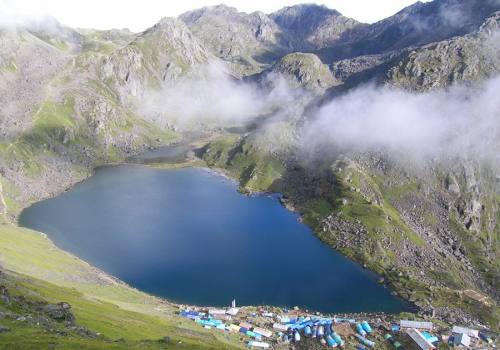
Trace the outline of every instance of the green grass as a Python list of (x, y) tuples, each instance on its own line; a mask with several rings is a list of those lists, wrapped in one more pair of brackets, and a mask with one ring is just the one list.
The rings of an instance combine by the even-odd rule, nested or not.
[(119, 48), (119, 46), (109, 42), (101, 40), (90, 40), (86, 39), (84, 43), (83, 48), (84, 51), (100, 53), (106, 54), (110, 54), (115, 50)]
[(143, 340), (135, 340), (120, 339), (114, 340), (103, 337), (91, 338), (85, 337), (70, 331), (63, 327), (58, 327), (57, 332), (50, 332), (43, 328), (14, 321), (4, 319), (0, 321), (0, 325), (7, 327), (11, 330), (0, 335), (0, 349), (18, 350), (27, 350), (31, 349), (35, 350), (44, 349), (70, 350), (79, 349), (85, 350), (128, 349), (148, 350), (163, 349), (218, 349), (229, 348), (211, 341), (205, 337), (201, 337), (197, 340), (193, 340), (186, 338), (171, 336), (168, 345), (159, 339)]
[[(486, 256), (484, 243), (481, 240), (481, 233), (470, 232), (465, 229), (461, 223), (459, 223), (456, 212), (452, 211), (450, 214), (449, 223), (450, 229), (459, 237), (461, 244), (466, 248), (466, 254), (474, 265), (481, 271), (483, 271), (483, 275), (489, 283), (496, 288), (500, 288), (500, 282), (498, 278), (498, 272), (500, 268), (500, 263), (499, 259), (490, 259)], [(496, 235), (499, 236), (499, 231), (496, 231)]]
[(390, 200), (398, 199), (402, 199), (410, 193), (418, 191), (418, 185), (416, 182), (412, 181), (402, 184), (395, 186), (390, 186), (392, 187), (382, 185), (383, 183), (382, 179), (378, 179), (378, 182), (381, 188), (383, 188), (385, 197)]
[(321, 220), (334, 211), (334, 205), (332, 204), (332, 200), (335, 201), (335, 199), (328, 200), (328, 198), (324, 198), (322, 199), (318, 199), (310, 202), (304, 212), (303, 217), (303, 221), (308, 225), (312, 227), (317, 227)]
[(70, 303), (78, 324), (112, 339), (123, 338), (130, 341), (138, 341), (144, 339), (158, 339), (167, 335), (176, 340), (194, 346), (217, 347), (231, 347), (235, 339), (226, 340), (224, 333), (207, 331), (187, 319), (183, 319), (175, 315), (176, 310), (174, 306), (111, 279), (77, 258), (60, 250), (40, 233), (11, 225), (0, 225), (0, 261), (4, 270), (8, 272), (12, 283), (19, 292), (32, 298), (53, 303), (63, 301)]
[(237, 178), (240, 182), (240, 186), (243, 191), (281, 191), (280, 180), (284, 171), (283, 165), (277, 160), (250, 143), (239, 139), (238, 135), (228, 134), (210, 143), (203, 157), (208, 166), (223, 169), (229, 172), (231, 176)]
[(382, 198), (382, 205), (384, 208), (385, 214), (391, 217), (392, 221), (391, 223), (404, 233), (405, 237), (411, 241), (415, 246), (423, 246), (427, 243), (405, 224), (399, 213), (392, 204), (393, 199), (401, 199), (411, 193), (418, 191), (418, 184), (411, 181), (402, 185), (391, 187), (384, 186), (381, 178), (376, 178), (371, 182), (372, 186), (376, 187)]
[(45, 101), (37, 112), (34, 117), (34, 128), (37, 130), (48, 133), (52, 133), (54, 130), (67, 128), (70, 129), (75, 127), (75, 122), (71, 115), (74, 113), (74, 98), (68, 96), (62, 103), (58, 103), (51, 101)]
[(130, 132), (135, 129), (138, 129), (142, 139), (142, 141), (150, 143), (158, 142), (157, 140), (163, 144), (167, 144), (179, 139), (180, 135), (172, 130), (166, 129), (161, 129), (157, 126), (153, 124), (148, 122), (141, 118), (133, 114), (129, 113), (127, 115), (126, 123), (120, 127), (123, 131)]
[(18, 69), (13, 60), (12, 60), (2, 66), (0, 66), (0, 72), (15, 73), (17, 70)]
[(435, 227), (438, 223), (438, 220), (434, 213), (430, 212), (426, 212), (424, 215), (424, 223), (429, 226), (431, 227)]
[[(307, 218), (314, 218), (313, 225), (315, 221), (318, 222), (333, 210), (340, 212), (343, 219), (350, 221), (359, 221), (365, 228), (373, 240), (377, 240), (389, 234), (395, 241), (400, 241), (405, 238), (409, 240), (414, 244), (418, 246), (422, 246), (426, 243), (410, 229), (404, 222), (397, 211), (390, 203), (389, 198), (396, 196), (401, 196), (415, 188), (414, 184), (393, 189), (387, 192), (382, 191), (378, 183), (355, 167), (348, 167), (342, 166), (343, 171), (335, 171), (335, 188), (330, 198), (325, 198), (314, 201), (309, 207), (307, 213)], [(367, 187), (381, 200), (379, 204), (374, 203), (372, 199), (367, 197), (360, 192), (351, 190), (351, 187), (355, 189)], [(342, 198), (347, 200), (345, 205), (340, 204)], [(350, 182), (346, 181), (349, 177)]]
[(19, 190), (11, 182), (4, 178), (5, 177), (0, 176), (0, 185), (1, 192), (0, 194), (5, 202), (7, 214), (14, 215), (18, 215), (23, 207), (16, 198), (20, 195)]
[[(455, 290), (471, 288), (461, 276), (460, 270), (451, 263), (446, 271), (432, 270), (424, 272), (429, 276), (444, 283), (447, 287), (433, 288), (418, 279), (419, 268), (401, 267), (397, 261), (398, 257), (396, 252), (384, 246), (383, 241), (389, 238), (396, 247), (400, 244), (410, 244), (424, 249), (428, 243), (408, 226), (396, 208), (398, 201), (406, 201), (413, 196), (423, 197), (421, 184), (414, 180), (405, 178), (391, 183), (384, 181), (386, 177), (372, 176), (353, 162), (347, 160), (338, 162), (331, 166), (330, 174), (334, 179), (322, 185), (320, 181), (316, 186), (322, 186), (319, 195), (309, 195), (300, 204), (304, 222), (313, 228), (317, 236), (326, 243), (337, 248), (345, 255), (361, 263), (376, 272), (385, 275), (387, 280), (403, 297), (416, 302), (426, 302), (430, 300), (437, 306), (448, 306), (466, 309), (492, 325), (498, 324), (498, 307), (489, 308), (477, 303), (473, 304), (456, 294)], [(270, 185), (280, 180), (284, 173), (284, 169), (277, 166), (278, 171), (262, 171), (264, 163), (273, 167), (273, 158), (253, 145), (245, 139), (229, 134), (219, 138), (209, 145), (203, 157), (208, 166), (225, 169), (229, 174), (239, 180), (242, 187), (260, 190), (268, 190)], [(366, 231), (364, 242), (361, 246), (346, 248), (338, 244), (336, 235), (322, 230), (322, 220), (332, 213), (338, 213), (342, 220), (362, 226)], [(497, 265), (486, 264), (487, 259), (479, 243), (489, 237), (483, 232), (476, 236), (464, 231), (463, 227), (449, 223), (452, 229), (459, 230), (466, 247), (475, 257), (477, 265), (488, 269), (488, 276), (492, 279), (498, 269)], [(434, 213), (425, 210), (423, 220), (431, 228), (437, 225), (438, 219)], [(486, 211), (495, 212), (488, 207), (496, 207), (496, 202), (486, 202)], [(288, 186), (283, 191), (298, 191), (302, 189)], [(318, 167), (314, 169), (320, 174), (324, 170)], [(493, 243), (497, 242), (498, 237), (494, 236)], [(304, 192), (312, 189), (305, 187)]]
[(38, 159), (37, 153), (44, 151), (36, 148), (27, 140), (22, 138), (10, 142), (6, 141), (0, 143), (0, 157), (4, 159), (9, 164), (20, 162), (22, 164), (25, 174), (31, 177), (35, 177), (40, 174), (43, 169), (43, 165)]
[(119, 105), (118, 96), (116, 92), (112, 89), (105, 83), (99, 80), (98, 80), (93, 79), (88, 81), (88, 87), (102, 97), (106, 99), (106, 101), (112, 105), (113, 106), (118, 107)]

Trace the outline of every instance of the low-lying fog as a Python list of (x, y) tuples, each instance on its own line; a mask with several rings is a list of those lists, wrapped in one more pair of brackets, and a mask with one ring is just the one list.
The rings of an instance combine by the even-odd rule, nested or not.
[[(500, 76), (474, 86), (457, 86), (444, 90), (422, 93), (412, 93), (388, 87), (369, 84), (358, 87), (305, 114), (303, 123), (298, 126), (299, 153), (309, 155), (326, 150), (337, 151), (353, 150), (362, 151), (375, 149), (389, 152), (408, 153), (417, 157), (459, 156), (465, 153), (473, 157), (492, 160), (498, 163), (500, 151), (500, 100), (497, 95), (500, 90)], [(273, 111), (274, 115), (267, 124), (261, 125), (260, 130), (284, 125), (275, 121), (287, 121), (296, 112), (296, 101), (310, 99), (311, 95), (304, 90), (289, 88), (285, 79), (275, 74), (265, 77), (266, 87), (250, 82), (243, 83), (231, 77), (219, 63), (204, 68), (200, 74), (157, 92), (149, 94), (139, 109), (142, 114), (154, 115), (158, 122), (176, 123), (182, 125), (213, 123), (223, 125), (248, 121), (260, 115)]]

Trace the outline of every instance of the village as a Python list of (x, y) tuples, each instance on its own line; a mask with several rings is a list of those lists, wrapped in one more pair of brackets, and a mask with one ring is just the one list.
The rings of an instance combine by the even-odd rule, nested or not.
[(248, 348), (263, 349), (314, 349), (341, 348), (361, 350), (373, 349), (416, 350), (425, 350), (453, 348), (462, 349), (496, 349), (498, 334), (486, 329), (474, 329), (459, 325), (448, 326), (440, 322), (400, 319), (396, 315), (384, 314), (374, 314), (326, 315), (308, 312), (297, 307), (291, 309), (275, 307), (237, 307), (234, 299), (230, 308), (208, 308), (192, 306), (179, 306), (179, 314), (206, 328), (238, 335), (240, 341), (245, 343)]

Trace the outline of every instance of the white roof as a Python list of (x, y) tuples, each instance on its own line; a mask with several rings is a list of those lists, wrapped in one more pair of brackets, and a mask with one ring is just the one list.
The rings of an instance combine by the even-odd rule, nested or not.
[(432, 330), (433, 326), (433, 323), (431, 322), (417, 321), (405, 320), (401, 320), (400, 322), (400, 326), (404, 328), (412, 328), (421, 329)]
[(226, 312), (226, 310), (220, 309), (210, 309), (208, 310), (209, 314), (215, 314), (224, 315)]
[(270, 348), (270, 344), (263, 342), (255, 341), (251, 341), (247, 344), (251, 347), (253, 347), (266, 348), (264, 349)]
[(225, 312), (229, 315), (235, 316), (239, 311), (239, 308), (231, 308), (229, 309)]
[(435, 349), (435, 346), (426, 339), (417, 329), (411, 328), (406, 331), (406, 332), (422, 350), (424, 350)]
[(262, 328), (258, 327), (254, 327), (253, 331), (265, 337), (271, 337), (273, 334), (273, 332), (269, 330)]
[(470, 344), (470, 338), (467, 334), (461, 333), (454, 338), (454, 343), (458, 345), (463, 345), (468, 347)]
[(465, 334), (469, 336), (470, 337), (474, 337), (478, 338), (479, 336), (479, 331), (470, 328), (458, 326), (453, 326), (452, 331), (452, 333), (459, 334)]
[(278, 323), (274, 323), (273, 326), (273, 328), (279, 330), (284, 331), (288, 330), (288, 326), (283, 324)]

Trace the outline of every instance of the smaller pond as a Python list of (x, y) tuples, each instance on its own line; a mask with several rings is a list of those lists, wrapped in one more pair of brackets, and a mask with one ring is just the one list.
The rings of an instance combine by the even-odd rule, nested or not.
[(298, 221), (298, 216), (282, 207), (277, 198), (268, 195), (246, 196), (239, 193), (234, 182), (201, 168), (163, 170), (135, 165), (123, 165), (97, 169), (96, 174), (60, 196), (37, 203), (22, 212), (20, 225), (44, 232), (60, 247), (80, 257), (141, 290), (179, 302), (204, 305), (227, 305), (235, 297), (239, 305), (267, 304), (281, 306), (299, 306), (325, 312), (398, 311), (405, 309), (405, 304), (377, 282), (376, 276), (325, 245), (316, 238), (308, 227)]
[(166, 146), (150, 150), (147, 151), (139, 155), (128, 158), (128, 163), (149, 164), (153, 163), (170, 162), (180, 162), (186, 159), (188, 154), (193, 151), (191, 145), (185, 142), (176, 145)]

